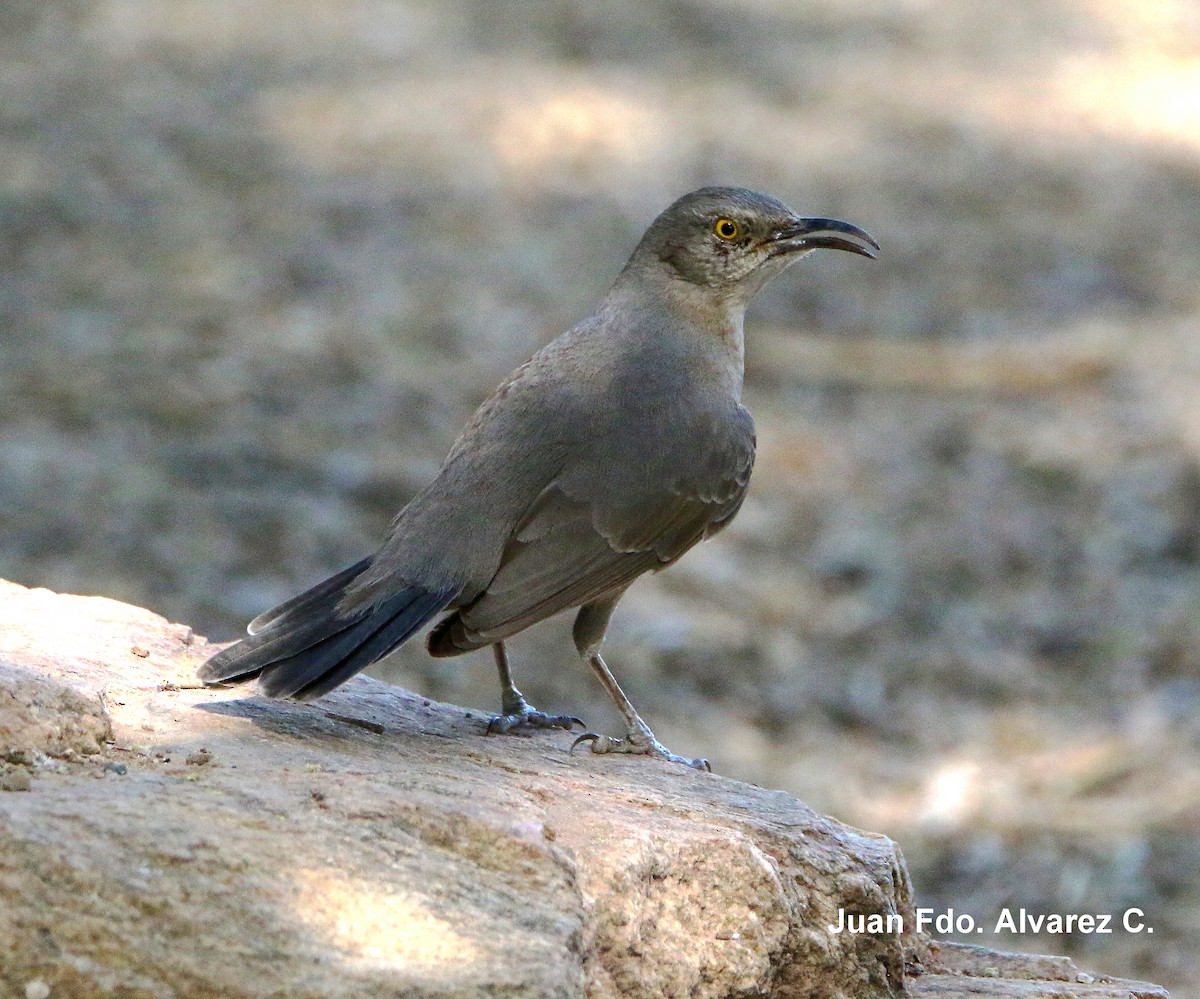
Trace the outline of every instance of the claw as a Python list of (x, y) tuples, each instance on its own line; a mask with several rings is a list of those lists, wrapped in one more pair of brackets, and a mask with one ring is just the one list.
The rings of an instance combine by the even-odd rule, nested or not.
[[(569, 755), (573, 755), (576, 748), (587, 741), (593, 743), (592, 751), (597, 753), (596, 745), (602, 740), (614, 741), (610, 737), (591, 732), (585, 732), (575, 739), (572, 743), (569, 749)], [(599, 752), (604, 752), (604, 750), (599, 750)]]
[(574, 716), (558, 715), (548, 715), (527, 706), (518, 711), (493, 717), (486, 728), (489, 735), (510, 733), (524, 729), (570, 729), (577, 725), (582, 728), (586, 727), (582, 720)]
[(573, 754), (576, 748), (584, 743), (590, 743), (591, 752), (595, 754), (617, 753), (650, 756), (670, 762), (678, 763), (707, 772), (711, 772), (711, 767), (707, 759), (699, 758), (688, 758), (672, 753), (652, 737), (646, 740), (628, 736), (624, 739), (616, 739), (609, 736), (586, 731), (575, 739), (568, 753)]

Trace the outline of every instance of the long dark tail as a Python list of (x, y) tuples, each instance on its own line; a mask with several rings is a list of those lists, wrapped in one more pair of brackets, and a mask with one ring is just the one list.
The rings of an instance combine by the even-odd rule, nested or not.
[(371, 559), (365, 559), (256, 618), (249, 626), (250, 635), (211, 658), (199, 670), (199, 678), (207, 683), (241, 683), (259, 676), (259, 692), (269, 697), (312, 700), (328, 692), (401, 645), (457, 596), (450, 590), (430, 590), (414, 585), (404, 586), (371, 605), (344, 615), (337, 611), (346, 586), (367, 567)]

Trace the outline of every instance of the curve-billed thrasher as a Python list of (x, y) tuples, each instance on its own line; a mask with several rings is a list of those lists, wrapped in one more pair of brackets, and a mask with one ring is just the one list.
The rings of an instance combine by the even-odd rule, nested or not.
[(578, 652), (596, 673), (626, 719), (625, 739), (585, 733), (593, 751), (647, 754), (707, 769), (707, 761), (676, 757), (657, 741), (606, 667), (600, 649), (611, 613), (628, 586), (644, 572), (661, 569), (730, 522), (744, 500), (756, 448), (752, 418), (741, 405), (744, 308), (767, 281), (809, 250), (828, 247), (874, 257), (875, 240), (853, 224), (822, 218), (802, 218), (772, 197), (741, 189), (705, 188), (681, 197), (653, 222), (596, 312), (542, 349), (507, 378), (478, 410), (452, 448), (436, 478), (401, 510), (380, 550), (250, 622), (248, 636), (205, 662), (199, 673), (204, 682), (241, 682), (259, 676), (259, 691), (269, 697), (318, 698), (398, 647), (439, 612), (450, 611), (429, 634), (428, 649), (433, 656), (452, 656), (491, 644), (500, 673), (503, 712), (488, 729), (505, 732), (519, 727), (569, 727), (578, 720), (535, 711), (512, 683), (503, 640), (562, 610), (579, 607), (573, 633)]

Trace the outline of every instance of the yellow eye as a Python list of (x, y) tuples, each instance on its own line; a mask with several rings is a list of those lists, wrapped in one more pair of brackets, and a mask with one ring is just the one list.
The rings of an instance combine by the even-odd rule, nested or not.
[(738, 238), (740, 231), (739, 225), (733, 220), (726, 218), (718, 218), (713, 226), (713, 232), (721, 239), (727, 241), (732, 241)]

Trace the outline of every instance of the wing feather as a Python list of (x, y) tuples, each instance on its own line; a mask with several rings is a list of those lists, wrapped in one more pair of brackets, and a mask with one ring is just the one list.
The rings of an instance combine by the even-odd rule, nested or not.
[(725, 438), (706, 438), (710, 444), (689, 463), (672, 456), (673, 475), (649, 473), (628, 478), (629, 488), (615, 496), (611, 482), (597, 482), (584, 463), (562, 471), (533, 501), (509, 537), (496, 572), (480, 594), (441, 623), (430, 637), (429, 648), (434, 655), (451, 655), (496, 642), (558, 612), (619, 593), (642, 574), (671, 564), (697, 543), (720, 530), (735, 515), (744, 498), (754, 458), (753, 424), (743, 409), (744, 422)]

